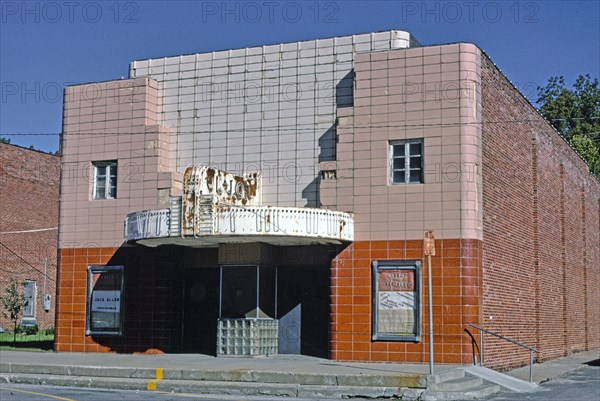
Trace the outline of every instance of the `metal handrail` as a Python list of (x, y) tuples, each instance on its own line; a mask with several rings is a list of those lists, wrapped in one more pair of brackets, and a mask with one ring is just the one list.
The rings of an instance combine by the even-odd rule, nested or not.
[(480, 330), (480, 337), (479, 350), (480, 356), (479, 361), (479, 365), (483, 367), (483, 334), (484, 332), (504, 340), (527, 349), (529, 350), (530, 354), (530, 361), (529, 382), (532, 382), (532, 374), (533, 356), (533, 352), (541, 353), (540, 351), (534, 348), (518, 342), (496, 333), (490, 331), (478, 326), (473, 324), (468, 325), (479, 330)]

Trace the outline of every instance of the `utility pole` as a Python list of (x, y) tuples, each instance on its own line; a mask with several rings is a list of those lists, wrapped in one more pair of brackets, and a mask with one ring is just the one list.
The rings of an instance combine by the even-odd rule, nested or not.
[(430, 375), (434, 375), (434, 349), (433, 326), (432, 289), (431, 259), (431, 255), (435, 255), (435, 245), (434, 234), (431, 230), (425, 232), (424, 239), (424, 251), (427, 256), (428, 262), (428, 295), (429, 339), (429, 355)]

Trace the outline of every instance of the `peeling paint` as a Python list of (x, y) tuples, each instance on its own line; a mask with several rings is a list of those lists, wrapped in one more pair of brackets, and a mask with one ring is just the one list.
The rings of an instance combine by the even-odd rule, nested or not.
[(249, 173), (244, 176), (240, 176), (203, 165), (195, 165), (186, 168), (183, 181), (182, 228), (184, 235), (200, 235), (202, 228), (200, 224), (202, 216), (214, 212), (216, 205), (227, 206), (251, 206), (260, 205), (261, 199), (261, 176), (260, 172)]

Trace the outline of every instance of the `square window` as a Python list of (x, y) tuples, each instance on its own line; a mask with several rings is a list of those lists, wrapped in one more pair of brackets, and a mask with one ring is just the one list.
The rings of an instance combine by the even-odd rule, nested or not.
[(92, 162), (94, 175), (92, 194), (92, 199), (115, 199), (117, 196), (117, 160), (113, 161), (104, 161)]
[(417, 140), (399, 141), (394, 141), (390, 143), (391, 149), (390, 172), (391, 184), (400, 184), (423, 183), (423, 139)]

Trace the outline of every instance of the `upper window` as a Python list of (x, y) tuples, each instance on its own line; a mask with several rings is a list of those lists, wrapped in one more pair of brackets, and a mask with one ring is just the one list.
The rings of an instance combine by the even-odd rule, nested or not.
[(390, 170), (391, 174), (391, 184), (423, 183), (423, 139), (417, 139), (419, 140), (397, 141), (391, 142), (391, 161), (390, 159), (391, 166)]
[(94, 174), (93, 199), (115, 199), (117, 195), (117, 161), (103, 161), (101, 162), (93, 162)]

